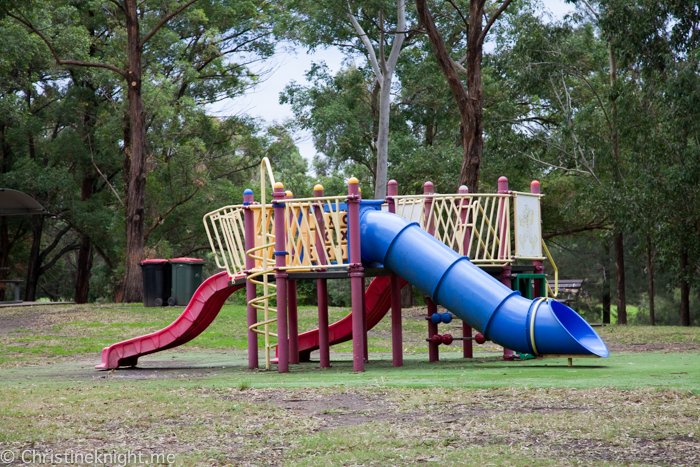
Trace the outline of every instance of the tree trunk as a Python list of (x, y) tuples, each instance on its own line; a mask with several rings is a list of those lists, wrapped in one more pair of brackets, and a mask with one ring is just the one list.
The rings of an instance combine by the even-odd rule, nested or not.
[(29, 257), (25, 287), (25, 301), (35, 301), (37, 286), (40, 274), (41, 262), (41, 241), (43, 232), (44, 216), (40, 215), (33, 215), (31, 221), (31, 226), (33, 239)]
[(413, 286), (409, 284), (401, 289), (401, 306), (405, 308), (410, 308), (416, 305), (415, 299), (415, 295), (413, 290)]
[[(81, 233), (77, 261), (77, 271), (75, 289), (75, 296), (74, 301), (79, 304), (87, 303), (89, 291), (89, 282), (93, 257), (93, 250), (90, 237)], [(81, 201), (86, 202), (92, 197), (93, 185), (96, 178), (87, 176), (83, 178), (81, 186)]]
[[(8, 268), (9, 250), (9, 239), (7, 222), (6, 217), (0, 217), (0, 280), (7, 280), (8, 271), (3, 268)], [(4, 301), (7, 285), (5, 284), (1, 284), (0, 289), (0, 301)]]
[(483, 148), (482, 55), (483, 46), (480, 39), (483, 29), (483, 18), (484, 0), (470, 0), (469, 25), (469, 30), (467, 34), (467, 55), (466, 59), (467, 83), (467, 88), (465, 88), (455, 63), (450, 56), (431, 15), (425, 0), (416, 0), (417, 12), (421, 22), (425, 28), (439, 64), (447, 80), (460, 112), (461, 123), (460, 130), (463, 149), (463, 156), (459, 184), (467, 186), (470, 193), (477, 193), (478, 189)]
[(467, 87), (469, 98), (465, 107), (466, 112), (461, 112), (461, 129), (463, 144), (463, 159), (460, 174), (459, 185), (466, 185), (471, 193), (477, 193), (478, 189), (483, 149), (483, 106), (482, 83), (482, 59), (483, 47), (479, 41), (483, 28), (483, 20), (484, 0), (471, 0), (470, 4), (466, 67), (467, 71)]
[(139, 21), (136, 0), (127, 0), (125, 4), (126, 14), (126, 23), (129, 59), (128, 84), (128, 94), (131, 134), (131, 158), (129, 170), (129, 183), (127, 191), (125, 275), (123, 285), (123, 302), (137, 302), (142, 300), (143, 296), (141, 273), (138, 264), (143, 259), (146, 168), (146, 128), (145, 113), (142, 96), (142, 70), (141, 66), (142, 50), (139, 33)]
[(617, 306), (617, 324), (627, 324), (626, 301), (625, 274), (623, 233), (620, 231), (614, 236), (614, 250), (615, 262)]
[(387, 69), (384, 75), (379, 98), (379, 126), (376, 146), (377, 148), (377, 157), (374, 199), (385, 199), (387, 192), (388, 153), (389, 122), (390, 118), (391, 85), (393, 74), (393, 69), (390, 74)]
[(680, 262), (680, 278), (681, 276), (680, 287), (681, 297), (680, 310), (681, 326), (690, 326), (690, 309), (689, 305), (690, 287), (689, 281), (687, 280), (688, 260), (689, 260), (687, 248), (683, 246), (681, 251)]
[(611, 300), (610, 277), (611, 268), (609, 267), (610, 249), (610, 245), (606, 242), (604, 249), (603, 266), (603, 282), (602, 301), (603, 315), (602, 320), (604, 324), (610, 324), (611, 320)]
[(649, 303), (650, 325), (655, 326), (655, 319), (654, 274), (654, 252), (652, 246), (651, 238), (648, 234), (646, 237), (647, 247), (647, 263), (648, 289)]

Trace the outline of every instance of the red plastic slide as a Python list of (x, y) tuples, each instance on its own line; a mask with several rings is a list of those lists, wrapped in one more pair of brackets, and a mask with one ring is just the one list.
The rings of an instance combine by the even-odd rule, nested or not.
[(221, 272), (209, 278), (202, 283), (181, 315), (171, 324), (163, 329), (147, 335), (130, 339), (104, 348), (102, 352), (102, 363), (94, 367), (98, 369), (112, 369), (122, 366), (136, 366), (139, 357), (185, 344), (196, 337), (207, 328), (216, 317), (228, 297), (237, 290), (245, 287), (245, 277), (237, 278), (233, 285), (229, 285), (229, 275), (225, 272)]
[[(196, 291), (191, 301), (181, 315), (171, 324), (163, 329), (147, 335), (130, 339), (104, 348), (102, 354), (102, 363), (94, 367), (98, 369), (113, 369), (122, 366), (136, 366), (139, 357), (185, 344), (196, 337), (207, 328), (216, 317), (228, 297), (237, 290), (245, 287), (245, 277), (236, 278), (234, 285), (229, 285), (229, 279), (226, 272), (221, 272), (205, 280)], [(370, 284), (365, 295), (365, 310), (367, 317), (367, 329), (373, 328), (386, 314), (390, 308), (390, 277), (376, 277)], [(329, 326), (329, 342), (332, 346), (352, 339), (352, 316), (350, 315)], [(299, 348), (301, 360), (308, 360), (311, 351), (318, 349), (319, 342), (318, 329), (303, 333), (299, 337)], [(401, 287), (407, 284), (402, 278)]]

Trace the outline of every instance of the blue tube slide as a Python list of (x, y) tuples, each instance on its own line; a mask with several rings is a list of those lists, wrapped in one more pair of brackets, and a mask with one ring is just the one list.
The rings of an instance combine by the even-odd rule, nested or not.
[(572, 309), (554, 300), (530, 300), (522, 297), (519, 291), (513, 291), (420, 228), (418, 224), (394, 214), (365, 208), (361, 213), (360, 221), (362, 257), (364, 261), (380, 263), (422, 290), (436, 303), (443, 306), (484, 335), (487, 339), (512, 350), (540, 355), (545, 354), (595, 355), (606, 358), (610, 353), (605, 344), (587, 322)]

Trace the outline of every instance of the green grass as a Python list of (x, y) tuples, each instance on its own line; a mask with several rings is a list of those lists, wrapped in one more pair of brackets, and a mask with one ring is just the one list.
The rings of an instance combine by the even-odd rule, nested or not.
[(115, 376), (99, 379), (56, 377), (50, 380), (2, 378), (0, 450), (76, 451), (133, 449), (145, 453), (175, 454), (175, 465), (392, 465), (437, 464), (470, 465), (665, 465), (669, 463), (688, 463), (697, 452), (700, 423), (697, 411), (700, 395), (672, 389), (554, 388), (477, 388), (434, 385), (430, 388), (392, 387), (377, 380), (351, 386), (314, 387), (317, 379), (295, 388), (256, 385), (258, 377), (270, 381), (282, 375), (239, 373), (253, 383), (250, 388), (223, 371), (212, 376), (200, 377), (129, 380)]
[[(46, 314), (47, 307), (0, 309), (0, 317), (9, 321), (17, 318), (19, 325), (3, 336), (0, 332), (0, 368), (27, 363), (39, 357), (60, 361), (62, 357), (71, 357), (90, 354), (99, 354), (103, 348), (117, 342), (153, 332), (169, 325), (184, 311), (183, 307), (145, 308), (141, 306), (73, 305), (74, 306), (51, 307), (51, 314)], [(246, 306), (225, 305), (213, 323), (195, 340), (187, 344), (185, 348), (212, 349), (247, 349)], [(404, 329), (405, 348), (411, 351), (421, 351), (425, 346), (426, 325), (421, 316), (405, 320)], [(371, 331), (370, 352), (391, 351), (390, 321), (385, 319)], [(300, 333), (317, 327), (317, 309), (310, 307), (301, 307), (298, 312)], [(329, 312), (331, 324), (348, 315), (349, 309), (331, 308)], [(336, 346), (335, 350), (341, 352), (351, 352), (353, 345), (349, 342)], [(460, 331), (458, 325), (453, 325), (449, 327), (455, 335)], [(414, 314), (421, 312), (415, 309)]]
[[(99, 354), (103, 348), (117, 342), (149, 333), (163, 328), (175, 320), (184, 311), (182, 307), (145, 308), (141, 306), (88, 305), (80, 306), (51, 307), (49, 314), (47, 307), (0, 309), (0, 317), (7, 321), (17, 320), (18, 325), (5, 334), (0, 332), (0, 368), (25, 364), (42, 357), (52, 361), (60, 361), (78, 356)], [(218, 349), (246, 349), (246, 310), (244, 306), (225, 305), (214, 322), (198, 338), (187, 344), (184, 348), (213, 350)], [(596, 329), (607, 343), (642, 344), (646, 342), (661, 343), (679, 343), (686, 346), (700, 344), (700, 329), (682, 327), (619, 326), (613, 325)], [(427, 333), (425, 321), (423, 317), (424, 309), (404, 310), (403, 331), (405, 349), (410, 352), (424, 352), (426, 348), (425, 338)], [(369, 332), (369, 351), (374, 352), (387, 352), (391, 350), (391, 324), (388, 316)], [(315, 329), (317, 325), (317, 310), (312, 307), (301, 307), (299, 311), (299, 332)], [(456, 336), (461, 335), (461, 324), (457, 322), (440, 326), (440, 333), (449, 332)], [(339, 308), (330, 308), (330, 323), (347, 316), (350, 310)], [(352, 342), (347, 342), (334, 347), (336, 352), (352, 352)], [(440, 347), (443, 352), (459, 352), (459, 346)], [(478, 348), (484, 350), (496, 350), (498, 346), (488, 343)]]
[[(139, 368), (104, 372), (93, 370), (103, 346), (162, 328), (179, 315), (183, 309), (108, 306), (104, 305), (0, 310), (0, 403), (0, 451), (32, 449), (42, 452), (109, 450), (174, 454), (176, 466), (243, 465), (336, 466), (349, 465), (422, 465), (597, 466), (690, 464), (699, 463), (700, 441), (700, 331), (696, 328), (631, 326), (609, 326), (596, 329), (613, 350), (609, 359), (574, 359), (574, 367), (567, 367), (565, 358), (503, 362), (495, 346), (477, 346), (476, 358), (464, 361), (455, 347), (441, 347), (441, 362), (427, 363), (426, 325), (419, 310), (406, 310), (404, 318), (405, 367), (391, 366), (389, 318), (381, 322), (369, 335), (370, 360), (364, 373), (353, 373), (349, 342), (333, 349), (331, 369), (319, 370), (316, 362), (290, 366), (290, 374), (247, 370), (244, 306), (226, 305), (209, 329), (187, 346), (141, 358)], [(300, 309), (300, 331), (315, 327), (316, 309)], [(346, 315), (348, 310), (332, 309), (332, 322)], [(456, 334), (460, 328), (441, 327)], [(657, 345), (660, 351), (647, 351)]]

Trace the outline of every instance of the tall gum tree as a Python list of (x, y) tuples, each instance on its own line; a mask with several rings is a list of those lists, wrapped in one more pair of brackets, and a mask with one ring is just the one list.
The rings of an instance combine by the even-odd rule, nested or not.
[[(326, 46), (335, 46), (347, 51), (350, 55), (359, 54), (364, 55), (374, 74), (379, 93), (377, 105), (379, 118), (375, 145), (377, 157), (373, 176), (375, 181), (374, 192), (375, 198), (385, 198), (386, 192), (388, 162), (392, 83), (401, 51), (411, 44), (418, 31), (407, 26), (406, 0), (385, 0), (375, 1), (361, 0), (327, 3), (305, 0), (287, 0), (286, 5), (288, 12), (287, 18), (280, 24), (280, 34), (311, 48)], [(389, 40), (393, 38), (389, 50)]]
[[(181, 49), (181, 54), (165, 67), (174, 75), (171, 79), (181, 84), (177, 99), (185, 96), (199, 102), (217, 98), (206, 89), (203, 95), (188, 95), (193, 81), (223, 83), (236, 87), (239, 83), (228, 75), (245, 74), (245, 66), (226, 65), (225, 59), (233, 53), (251, 49), (260, 38), (269, 35), (270, 30), (256, 31), (260, 25), (255, 22), (241, 26), (240, 16), (256, 14), (260, 8), (269, 8), (266, 2), (262, 7), (254, 1), (218, 2), (210, 0), (171, 0), (163, 1), (111, 0), (79, 3), (91, 10), (89, 15), (80, 16), (72, 3), (63, 0), (14, 2), (9, 0), (0, 0), (0, 11), (24, 26), (43, 41), (53, 57), (56, 65), (61, 67), (109, 70), (121, 81), (127, 104), (124, 120), (124, 180), (126, 196), (124, 200), (126, 224), (125, 273), (116, 299), (128, 302), (140, 301), (142, 297), (142, 280), (138, 264), (144, 258), (146, 189), (148, 146), (148, 128), (152, 119), (144, 104), (144, 91), (150, 86), (158, 86), (157, 79), (167, 78), (167, 70), (157, 77), (149, 75), (147, 63), (170, 59), (168, 52)], [(94, 57), (86, 53), (94, 41), (98, 41), (100, 54)], [(88, 22), (100, 23), (99, 31), (91, 37)], [(174, 40), (181, 43), (182, 47), (167, 45)], [(198, 88), (207, 88), (208, 84), (200, 84)], [(182, 68), (182, 62), (192, 65)], [(195, 9), (190, 18), (186, 14)]]
[(397, 20), (395, 36), (388, 59), (385, 53), (385, 38), (386, 32), (383, 12), (380, 11), (378, 24), (379, 26), (378, 57), (369, 38), (355, 16), (350, 1), (348, 1), (348, 17), (362, 42), (366, 48), (369, 59), (377, 81), (380, 87), (379, 106), (379, 124), (377, 140), (377, 159), (375, 181), (375, 191), (374, 198), (383, 199), (387, 193), (387, 183), (389, 127), (391, 96), (391, 88), (393, 76), (406, 34), (406, 13), (404, 0), (397, 0)]
[[(459, 109), (461, 120), (461, 142), (463, 149), (463, 159), (460, 174), (459, 185), (466, 185), (472, 193), (478, 192), (480, 174), (483, 151), (483, 114), (482, 69), (483, 45), (489, 31), (498, 18), (511, 5), (512, 0), (506, 0), (488, 16), (486, 0), (470, 0), (466, 2), (449, 1), (461, 32), (466, 35), (466, 42), (453, 39), (455, 32), (450, 31), (450, 45), (463, 44), (467, 51), (456, 61), (450, 54), (456, 47), (448, 47), (430, 10), (429, 0), (415, 0), (419, 19), (426, 31), (435, 53), (438, 62), (446, 78)], [(462, 3), (468, 3), (468, 10), (464, 10)], [(466, 86), (462, 79), (462, 75), (466, 76)], [(449, 15), (441, 11), (440, 16)], [(484, 23), (485, 15), (489, 19)]]
[(130, 148), (128, 169), (128, 183), (126, 201), (126, 239), (125, 274), (122, 289), (124, 302), (136, 302), (142, 299), (142, 279), (138, 264), (143, 258), (147, 143), (146, 132), (146, 119), (142, 89), (142, 64), (144, 45), (167, 23), (198, 0), (192, 0), (178, 5), (173, 9), (164, 13), (161, 20), (145, 35), (141, 36), (140, 19), (144, 9), (139, 7), (137, 0), (128, 0), (120, 1), (112, 0), (112, 4), (123, 14), (127, 41), (126, 52), (126, 67), (122, 68), (109, 63), (68, 59), (62, 57), (51, 38), (47, 36), (42, 28), (36, 24), (26, 12), (26, 5), (3, 5), (6, 14), (24, 25), (43, 40), (51, 52), (57, 65), (73, 67), (90, 67), (107, 69), (119, 75), (126, 83), (129, 108)]

